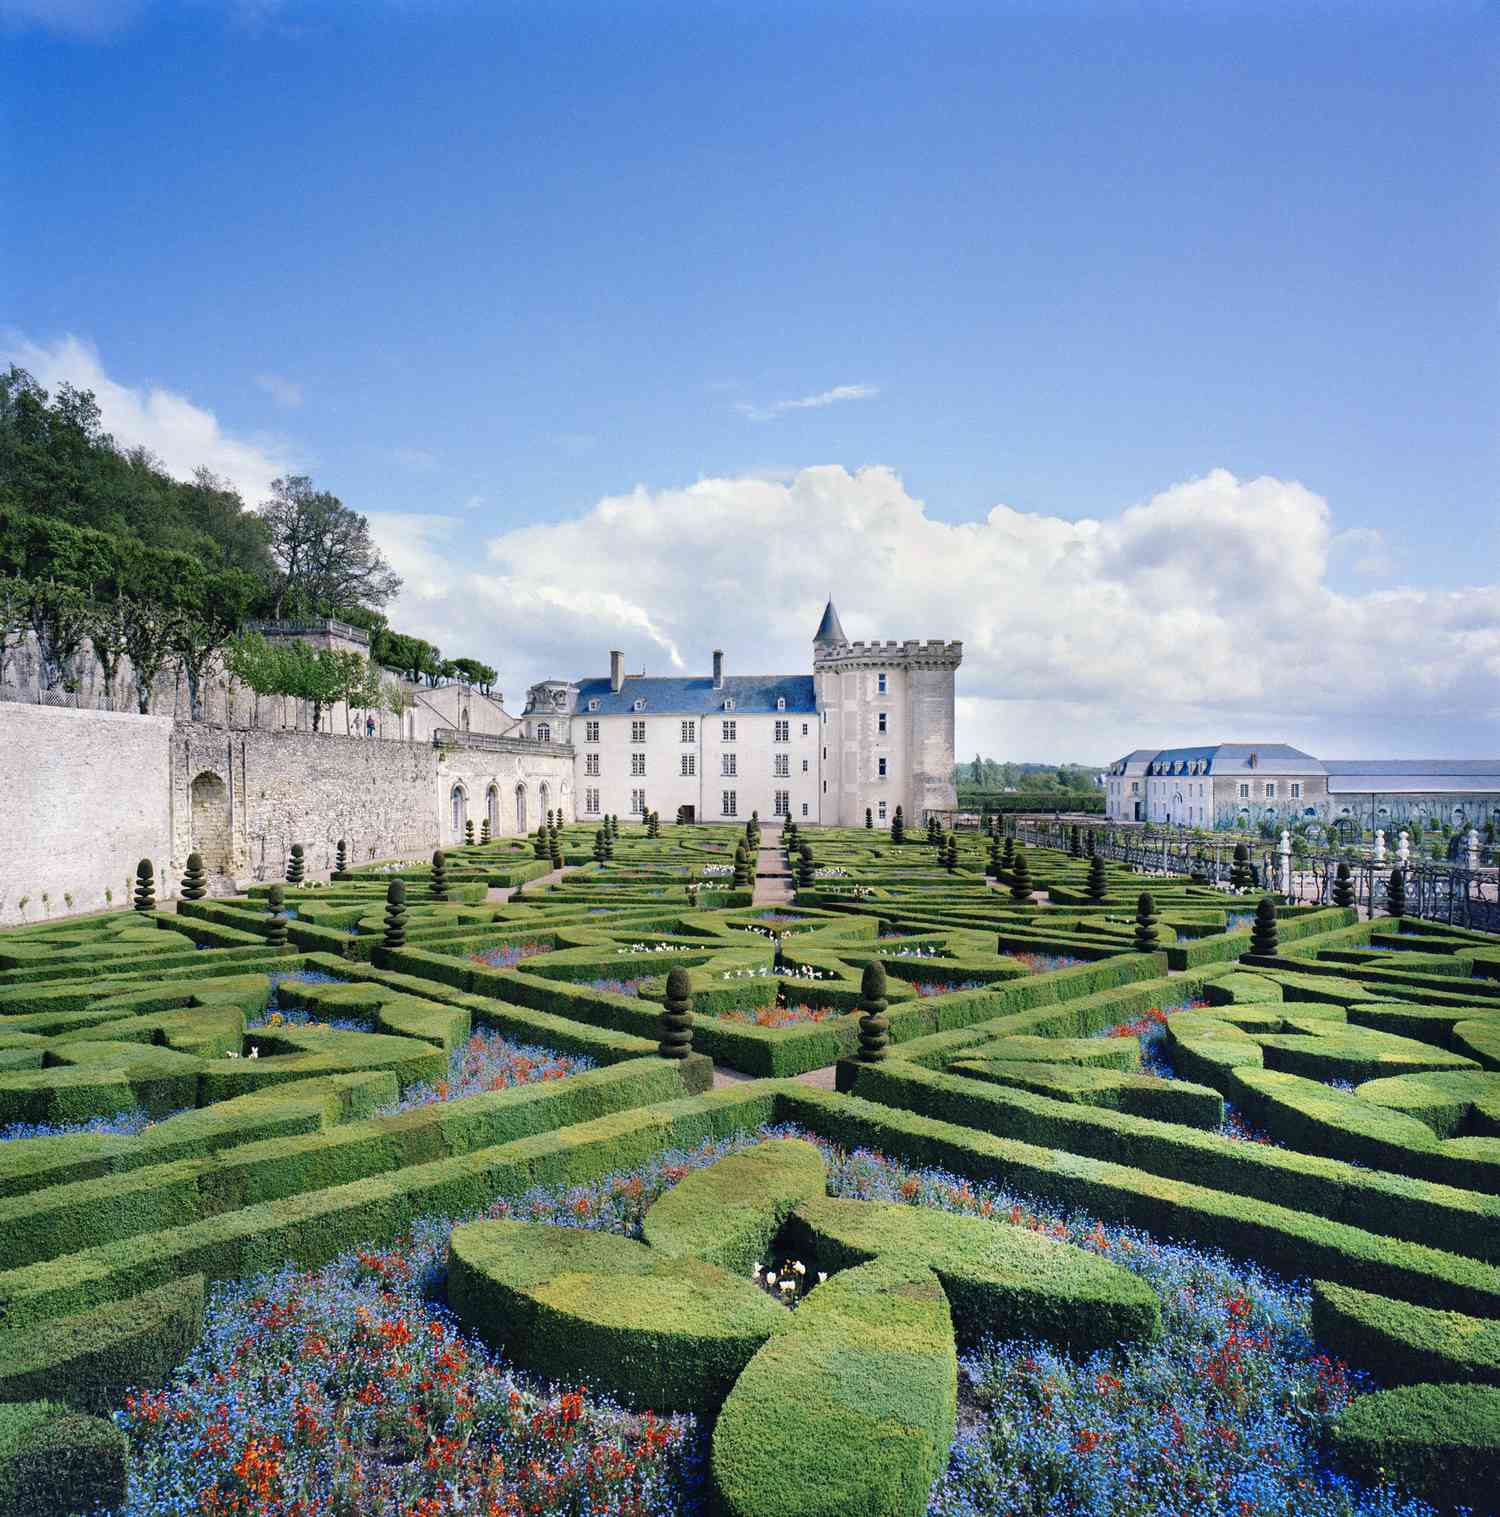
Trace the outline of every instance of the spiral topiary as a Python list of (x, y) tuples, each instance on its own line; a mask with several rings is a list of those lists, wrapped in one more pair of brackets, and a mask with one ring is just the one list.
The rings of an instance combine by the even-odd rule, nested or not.
[(1009, 873), (1015, 862), (1015, 840), (1009, 835), (1005, 835), (1001, 856), (1002, 868)]
[(859, 1004), (861, 1015), (859, 1025), (859, 1059), (863, 1062), (880, 1062), (886, 1058), (889, 1045), (885, 969), (877, 962), (870, 962), (863, 971)]
[(865, 814), (865, 830), (873, 830), (873, 813), (871, 808), (867, 807)]
[(549, 834), (549, 859), (552, 869), (559, 870), (564, 866), (564, 856), (562, 851), (560, 837), (554, 828)]
[(537, 859), (544, 860), (548, 858), (549, 852), (546, 826), (540, 823), (533, 839), (534, 854)]
[(1340, 907), (1350, 907), (1355, 905), (1355, 891), (1348, 862), (1340, 861), (1337, 867), (1332, 895), (1333, 904)]
[(601, 864), (605, 862), (607, 858), (604, 830), (601, 828), (596, 830), (592, 856), (595, 862)]
[(1158, 917), (1153, 898), (1149, 892), (1141, 892), (1138, 898), (1133, 941), (1135, 951), (1145, 953), (1154, 952), (1158, 945)]
[(284, 887), (279, 884), (272, 884), (267, 893), (267, 909), (269, 917), (265, 934), (268, 943), (275, 948), (286, 947), (288, 939), (287, 919), (284, 913)]
[(1235, 845), (1229, 880), (1231, 886), (1236, 889), (1247, 889), (1252, 884), (1253, 874), (1249, 861), (1248, 847), (1242, 842)]
[(305, 871), (304, 846), (298, 842), (291, 845), (290, 855), (286, 870), (286, 879), (288, 883), (297, 886), (303, 883)]
[(943, 847), (942, 863), (945, 869), (950, 873), (956, 872), (958, 865), (958, 849), (956, 833), (949, 833)]
[(1252, 927), (1251, 952), (1257, 955), (1276, 955), (1279, 945), (1276, 906), (1272, 897), (1268, 895), (1262, 898), (1257, 907)]
[(133, 904), (133, 909), (139, 912), (147, 912), (155, 910), (156, 904), (154, 889), (154, 870), (150, 860), (142, 858), (137, 865)]
[(1108, 891), (1105, 862), (1102, 855), (1094, 854), (1090, 861), (1086, 887), (1087, 898), (1091, 904), (1099, 905), (1104, 903)]
[(665, 999), (657, 1020), (660, 1033), (659, 1052), (664, 1059), (681, 1059), (688, 1057), (692, 1053), (693, 1017), (690, 978), (687, 971), (680, 966), (675, 966), (668, 972)]
[(1085, 855), (1091, 859), (1096, 856), (1096, 840), (1094, 828), (1090, 828), (1084, 835)]
[(998, 878), (1001, 869), (1000, 848), (998, 838), (991, 835), (986, 872), (988, 878)]
[(1026, 851), (1024, 846), (1016, 851), (1009, 869), (1011, 880), (1009, 892), (1012, 899), (1019, 904), (1029, 904), (1033, 897), (1034, 888), (1030, 873)]
[(894, 844), (902, 844), (905, 840), (905, 827), (903, 809), (899, 804), (895, 810), (890, 829), (890, 841)]
[(405, 945), (405, 926), (406, 918), (404, 882), (398, 879), (390, 882), (387, 889), (382, 946), (388, 949), (399, 949)]
[(1082, 832), (1079, 826), (1074, 824), (1070, 831), (1068, 852), (1072, 858), (1081, 858), (1083, 854)]
[(346, 841), (342, 838), (337, 841), (336, 850), (335, 868), (332, 875), (332, 879), (341, 880), (347, 877), (347, 867), (348, 857)]
[(432, 854), (431, 869), (431, 894), (434, 901), (444, 901), (448, 900), (446, 869), (446, 856), (442, 850), (437, 850)]
[(203, 899), (207, 893), (206, 876), (202, 859), (200, 853), (192, 852), (187, 858), (181, 893), (183, 898), (189, 900)]
[(1386, 910), (1391, 917), (1400, 918), (1406, 913), (1406, 889), (1404, 872), (1399, 868), (1392, 870), (1388, 884), (1386, 902)]
[(803, 842), (799, 845), (799, 853), (797, 871), (797, 883), (799, 888), (810, 889), (814, 882), (814, 862), (812, 850), (809, 843)]
[(475, 842), (475, 829), (472, 819), (466, 819), (464, 826), (464, 838), (466, 846), (473, 846)]

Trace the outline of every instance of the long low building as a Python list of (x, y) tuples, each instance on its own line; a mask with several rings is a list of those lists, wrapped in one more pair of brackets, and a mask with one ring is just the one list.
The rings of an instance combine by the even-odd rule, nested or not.
[(1104, 776), (1106, 814), (1110, 819), (1223, 829), (1307, 820), (1332, 825), (1344, 819), (1369, 829), (1445, 823), (1450, 826), (1500, 826), (1500, 760), (1322, 760), (1284, 743), (1228, 743), (1209, 746), (1135, 750), (1110, 765)]

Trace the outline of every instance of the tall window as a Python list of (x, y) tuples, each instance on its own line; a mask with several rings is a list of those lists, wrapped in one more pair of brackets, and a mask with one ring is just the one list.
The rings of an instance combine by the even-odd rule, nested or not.
[(642, 753), (631, 752), (631, 773), (632, 777), (644, 776), (646, 772), (646, 756)]
[(696, 755), (692, 753), (685, 753), (680, 756), (681, 768), (681, 775), (685, 777), (695, 777), (695, 765)]
[(600, 755), (596, 753), (587, 753), (585, 757), (585, 776), (596, 777), (600, 775)]
[(721, 754), (722, 762), (721, 774), (726, 777), (732, 777), (737, 775), (737, 755), (731, 751)]
[(600, 810), (600, 792), (598, 788), (586, 788), (585, 793), (585, 810), (587, 814), (597, 815)]
[(884, 710), (878, 713), (878, 734), (887, 734), (887, 714)]
[(535, 740), (539, 742), (547, 743), (551, 741), (551, 732), (550, 725), (545, 722), (539, 722), (535, 728)]
[(591, 743), (597, 743), (600, 739), (599, 734), (600, 724), (597, 720), (590, 720), (585, 722), (585, 741)]
[(466, 798), (463, 788), (456, 784), (451, 791), (452, 829), (455, 838), (462, 838), (466, 816)]
[(877, 693), (883, 695), (888, 693), (887, 673), (881, 671), (877, 677)]
[(631, 724), (631, 743), (644, 743), (646, 739), (646, 722), (642, 720), (633, 720)]
[(882, 778), (887, 777), (887, 759), (884, 757), (878, 757), (878, 776)]
[(806, 721), (801, 724), (801, 736), (805, 738), (809, 735), (809, 725)]
[(1242, 799), (1249, 799), (1249, 783), (1241, 783), (1239, 786), (1239, 797)]
[(722, 793), (722, 805), (721, 814), (725, 817), (735, 817), (737, 813), (737, 792), (725, 789)]
[(789, 816), (790, 812), (789, 797), (789, 792), (785, 790), (775, 790), (774, 798), (773, 814), (777, 816)]
[(646, 803), (645, 799), (646, 793), (644, 789), (631, 789), (631, 805), (630, 809), (632, 815), (644, 815)]
[(887, 802), (883, 799), (878, 802), (877, 817), (882, 822), (887, 819)]
[(777, 720), (774, 725), (774, 742), (789, 742), (790, 730), (790, 721)]
[(1302, 786), (1300, 782), (1292, 782), (1290, 789), (1291, 799), (1300, 799), (1302, 794)]
[(801, 765), (803, 774), (809, 772), (809, 759), (804, 758)]
[(696, 722), (691, 720), (686, 720), (681, 723), (681, 743), (692, 743), (696, 741)]
[(722, 741), (727, 743), (737, 741), (736, 729), (737, 723), (733, 720), (726, 720), (722, 722)]
[(789, 777), (790, 771), (790, 755), (782, 753), (773, 755), (773, 777)]
[(1265, 795), (1267, 799), (1274, 799), (1276, 795), (1276, 783), (1269, 781), (1265, 783)]
[(807, 802), (803, 802), (801, 805), (801, 813), (803, 817), (807, 817), (809, 814), (809, 806)]

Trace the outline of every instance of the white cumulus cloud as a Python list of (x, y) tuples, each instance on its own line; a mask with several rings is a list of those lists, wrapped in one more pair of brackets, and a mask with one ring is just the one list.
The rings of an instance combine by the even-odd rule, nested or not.
[[(959, 754), (1104, 761), (1135, 745), (1212, 740), (1290, 740), (1327, 756), (1459, 753), (1500, 746), (1491, 714), (1500, 706), (1500, 598), (1494, 586), (1339, 593), (1327, 583), (1337, 533), (1327, 501), (1301, 484), (1268, 477), (1242, 481), (1222, 469), (1176, 485), (1107, 519), (1070, 521), (998, 505), (980, 522), (936, 521), (890, 468), (805, 467), (790, 478), (709, 478), (680, 489), (635, 488), (571, 519), (512, 530), (483, 542), (470, 523), (443, 531), (447, 576), (435, 595), (409, 585), (394, 616), (455, 653), (469, 652), (503, 668), (514, 705), (532, 679), (605, 673), (609, 648), (625, 648), (627, 669), (707, 671), (712, 648), (724, 647), (731, 673), (809, 670), (811, 634), (830, 592), (851, 638), (961, 638), (966, 652), (958, 677)], [(371, 523), (398, 565), (402, 550), (387, 517)], [(403, 517), (399, 533), (422, 535), (421, 518)]]

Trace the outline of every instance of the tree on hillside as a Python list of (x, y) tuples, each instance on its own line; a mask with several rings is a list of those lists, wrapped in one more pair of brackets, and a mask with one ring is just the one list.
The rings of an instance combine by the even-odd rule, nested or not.
[(348, 507), (331, 492), (314, 490), (309, 476), (287, 476), (272, 482), (272, 498), (262, 504), (262, 514), (269, 532), (271, 553), (279, 571), (273, 607), (278, 618), (288, 612), (310, 614), (325, 611), (336, 613), (344, 606), (358, 605), (382, 607), (400, 590), (401, 582), (372, 540), (366, 518)]

